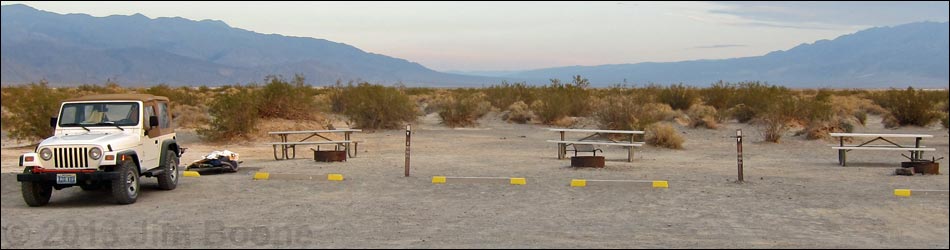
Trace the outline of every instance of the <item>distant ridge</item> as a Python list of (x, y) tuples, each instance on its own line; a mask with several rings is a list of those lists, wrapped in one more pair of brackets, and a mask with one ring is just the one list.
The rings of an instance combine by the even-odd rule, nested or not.
[(161, 83), (176, 85), (212, 85), (259, 82), (267, 75), (274, 74), (290, 76), (301, 72), (311, 84), (329, 84), (338, 81), (361, 80), (383, 84), (403, 83), (409, 86), (447, 86), (480, 85), (497, 81), (490, 78), (441, 73), (406, 60), (365, 52), (352, 46), (320, 39), (267, 35), (230, 27), (222, 21), (194, 21), (181, 18), (164, 18), (150, 19), (142, 15), (97, 17), (81, 14), (62, 15), (38, 10), (25, 5), (2, 5), (2, 73), (0, 81), (4, 83), (21, 83), (45, 79), (55, 84), (102, 83), (109, 79), (132, 85), (149, 85)]
[(950, 57), (948, 37), (950, 26), (946, 23), (923, 22), (890, 27), (872, 28), (831, 40), (823, 40), (810, 44), (804, 44), (785, 51), (775, 51), (762, 56), (720, 60), (702, 60), (666, 63), (648, 63), (550, 68), (494, 76), (533, 79), (546, 79), (551, 78), (568, 79), (573, 75), (583, 75), (596, 85), (602, 86), (625, 81), (640, 83), (682, 83), (705, 86), (720, 80), (733, 82), (755, 80), (792, 87), (809, 88), (829, 87), (848, 88), (879, 88), (912, 86), (931, 88), (947, 88), (950, 78), (948, 74)]

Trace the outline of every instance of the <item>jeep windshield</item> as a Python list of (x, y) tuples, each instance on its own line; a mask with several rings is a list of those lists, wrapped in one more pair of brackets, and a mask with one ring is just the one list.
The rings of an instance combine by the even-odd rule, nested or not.
[(95, 127), (137, 126), (139, 123), (139, 104), (132, 102), (112, 102), (108, 103), (75, 103), (65, 104), (62, 109), (59, 120), (60, 127), (83, 127), (81, 128)]

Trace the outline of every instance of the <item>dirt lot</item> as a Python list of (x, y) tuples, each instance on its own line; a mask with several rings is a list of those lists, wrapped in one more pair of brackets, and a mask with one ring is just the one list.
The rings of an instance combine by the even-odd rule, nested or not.
[[(359, 157), (344, 163), (326, 164), (313, 162), (302, 152), (296, 161), (273, 161), (270, 149), (261, 142), (242, 145), (209, 145), (199, 143), (192, 133), (181, 133), (181, 142), (190, 148), (182, 162), (194, 160), (214, 149), (225, 148), (243, 154), (241, 173), (185, 178), (176, 191), (157, 191), (155, 179), (146, 180), (144, 192), (135, 205), (115, 206), (107, 192), (84, 192), (74, 188), (54, 193), (50, 207), (28, 208), (22, 201), (15, 177), (17, 155), (27, 149), (2, 150), (2, 248), (174, 247), (197, 248), (270, 247), (283, 248), (759, 248), (948, 248), (949, 199), (945, 193), (896, 199), (891, 193), (898, 188), (948, 190), (948, 175), (901, 177), (892, 175), (902, 158), (897, 152), (857, 152), (850, 154), (852, 167), (837, 167), (837, 153), (828, 146), (831, 142), (789, 138), (781, 144), (750, 143), (746, 145), (747, 184), (737, 185), (734, 141), (728, 137), (738, 128), (756, 131), (744, 125), (728, 124), (721, 130), (680, 129), (688, 140), (683, 151), (643, 147), (632, 164), (627, 162), (624, 148), (606, 147), (607, 169), (570, 169), (569, 162), (556, 160), (556, 145), (544, 142), (558, 136), (541, 126), (504, 124), (495, 118), (484, 119), (480, 128), (455, 130), (441, 127), (430, 117), (422, 121), (413, 137), (413, 177), (403, 178), (404, 131), (361, 133), (353, 137), (364, 141)], [(437, 175), (527, 177), (527, 186), (512, 186), (501, 183), (430, 184), (430, 178)], [(608, 179), (670, 180), (671, 189), (663, 190), (633, 184), (569, 188), (571, 178)], [(924, 133), (938, 136), (924, 144), (938, 149), (936, 157), (948, 157), (947, 130), (918, 128), (889, 131), (876, 125), (859, 132)], [(315, 176), (315, 180), (252, 181), (254, 171)], [(327, 173), (345, 174), (345, 182), (333, 183), (322, 180)], [(946, 173), (947, 159), (940, 162)], [(760, 141), (754, 131), (752, 141)]]

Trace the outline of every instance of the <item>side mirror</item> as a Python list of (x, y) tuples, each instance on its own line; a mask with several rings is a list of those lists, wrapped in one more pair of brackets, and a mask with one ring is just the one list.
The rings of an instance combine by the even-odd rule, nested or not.
[(58, 119), (54, 117), (51, 117), (50, 120), (49, 124), (51, 128), (56, 128), (58, 121)]
[(150, 116), (149, 119), (149, 127), (151, 128), (158, 127), (159, 125), (159, 121), (158, 116)]

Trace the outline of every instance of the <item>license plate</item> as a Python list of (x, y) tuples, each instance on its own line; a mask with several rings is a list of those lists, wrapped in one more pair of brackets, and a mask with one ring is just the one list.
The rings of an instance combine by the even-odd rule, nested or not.
[(56, 183), (62, 185), (69, 185), (76, 184), (77, 182), (77, 178), (76, 174), (58, 174), (56, 177)]

